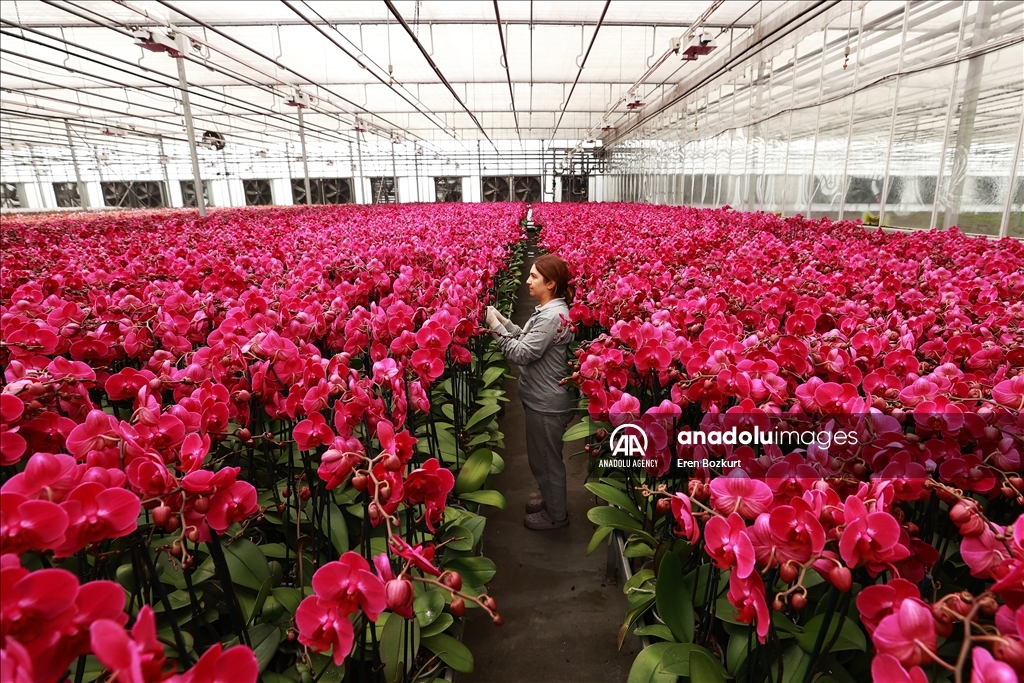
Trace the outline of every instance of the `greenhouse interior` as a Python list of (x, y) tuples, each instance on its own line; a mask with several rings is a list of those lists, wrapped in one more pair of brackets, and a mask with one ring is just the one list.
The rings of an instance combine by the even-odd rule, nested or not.
[(1024, 7), (1022, 0), (373, 1), (0, 0), (0, 683), (605, 683), (1012, 683), (1024, 679)]

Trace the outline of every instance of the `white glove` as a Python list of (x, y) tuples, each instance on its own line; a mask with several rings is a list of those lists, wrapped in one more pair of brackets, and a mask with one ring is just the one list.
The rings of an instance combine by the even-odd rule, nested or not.
[(504, 322), (506, 319), (492, 306), (488, 306), (486, 310), (486, 315), (485, 320), (487, 327), (494, 331), (504, 330)]

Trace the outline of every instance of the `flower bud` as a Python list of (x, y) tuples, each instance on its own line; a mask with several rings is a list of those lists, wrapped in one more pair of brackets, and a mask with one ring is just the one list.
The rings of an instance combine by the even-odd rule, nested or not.
[(251, 437), (251, 433), (249, 429), (243, 428), (238, 430), (236, 434), (237, 438), (244, 442), (250, 441)]
[(384, 465), (385, 469), (392, 471), (397, 471), (401, 469), (402, 465), (401, 460), (395, 455), (388, 455), (384, 461)]
[(1009, 665), (1019, 673), (1024, 671), (1024, 644), (1018, 639), (1007, 637), (1001, 641), (998, 640), (993, 642), (993, 653), (996, 659), (1004, 662)]
[(455, 591), (460, 591), (463, 585), (461, 576), (458, 572), (452, 571), (446, 571), (440, 580), (442, 584)]
[(152, 511), (153, 520), (155, 525), (162, 528), (166, 528), (167, 524), (171, 518), (173, 511), (169, 506), (161, 505)]
[(852, 587), (852, 574), (849, 567), (836, 565), (830, 572), (829, 577), (830, 582), (838, 589), (843, 592), (849, 592)]
[(455, 597), (451, 602), (450, 607), (450, 613), (456, 617), (462, 617), (465, 613), (465, 601), (459, 597)]
[(807, 604), (807, 598), (803, 594), (799, 593), (794, 593), (791, 598), (791, 604), (794, 609), (798, 611), (803, 609)]
[(387, 582), (385, 588), (385, 596), (387, 608), (405, 618), (410, 619), (413, 617), (413, 603), (414, 593), (412, 583), (404, 579), (395, 579)]
[(210, 506), (210, 502), (209, 498), (205, 496), (201, 496), (193, 501), (193, 510), (200, 514), (204, 514), (208, 511)]
[(780, 577), (783, 582), (790, 585), (794, 580), (795, 581), (798, 575), (798, 569), (793, 563), (788, 562), (780, 566)]

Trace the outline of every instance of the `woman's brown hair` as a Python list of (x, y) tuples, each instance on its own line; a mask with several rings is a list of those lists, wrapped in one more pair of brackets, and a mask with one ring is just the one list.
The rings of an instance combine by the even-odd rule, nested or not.
[(567, 263), (562, 259), (552, 254), (546, 254), (537, 258), (533, 264), (537, 271), (544, 279), (555, 283), (554, 298), (563, 297), (567, 305), (571, 306), (575, 295), (575, 290), (571, 283), (571, 275)]

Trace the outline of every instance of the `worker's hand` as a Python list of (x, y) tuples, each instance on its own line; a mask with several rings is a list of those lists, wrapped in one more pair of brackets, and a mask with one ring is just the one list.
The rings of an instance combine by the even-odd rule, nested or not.
[(486, 313), (485, 322), (488, 328), (494, 331), (502, 330), (504, 329), (503, 316), (492, 306), (487, 306)]

